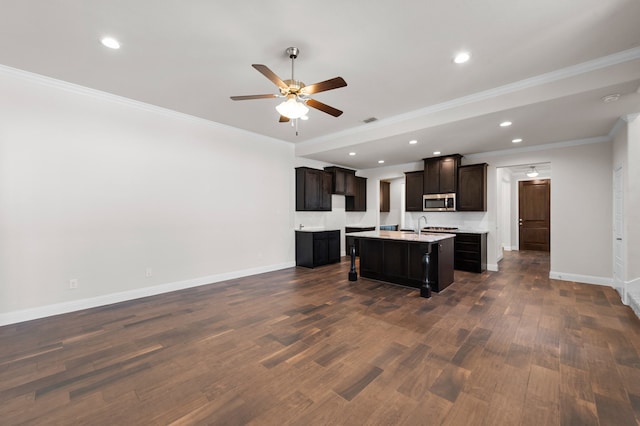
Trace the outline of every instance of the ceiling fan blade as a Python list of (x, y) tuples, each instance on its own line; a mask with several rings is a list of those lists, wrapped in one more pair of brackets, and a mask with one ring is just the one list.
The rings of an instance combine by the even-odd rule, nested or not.
[(255, 95), (235, 96), (234, 96), (229, 97), (233, 100), (244, 100), (259, 99), (276, 98), (279, 96), (275, 94), (265, 94), (261, 95)]
[(266, 66), (261, 64), (252, 64), (252, 68), (253, 67), (280, 88), (284, 89), (288, 89), (288, 85)]
[(280, 115), (279, 123), (280, 121), (280, 123), (289, 122), (290, 120), (289, 118), (284, 116)]
[(308, 99), (306, 102), (307, 105), (313, 108), (317, 109), (335, 117), (341, 116), (340, 115), (344, 112), (316, 100), (312, 99)]
[(309, 85), (301, 89), (301, 93), (304, 94), (309, 95), (338, 88), (347, 86), (346, 81), (341, 77), (338, 77), (321, 82)]

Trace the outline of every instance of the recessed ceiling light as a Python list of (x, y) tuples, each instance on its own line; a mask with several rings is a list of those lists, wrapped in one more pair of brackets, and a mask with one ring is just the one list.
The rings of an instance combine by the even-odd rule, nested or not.
[(500, 127), (507, 127), (512, 125), (512, 122), (508, 121), (505, 121), (500, 123)]
[(439, 155), (442, 153), (439, 151), (435, 151), (434, 150), (433, 155)]
[(470, 59), (470, 54), (467, 52), (459, 52), (453, 59), (456, 64), (462, 64), (466, 62)]
[(602, 100), (604, 103), (608, 103), (618, 101), (621, 95), (617, 93), (615, 94), (611, 94), (603, 97)]
[(409, 141), (409, 144), (417, 144), (418, 141), (416, 140), (413, 140)]
[(120, 43), (115, 39), (111, 37), (105, 37), (101, 39), (101, 43), (105, 46), (112, 49), (119, 49), (120, 47)]
[(512, 143), (519, 143), (523, 141), (523, 139), (521, 138), (516, 138), (512, 140)]
[(356, 154), (356, 152), (349, 152), (349, 156), (355, 156)]
[(379, 164), (383, 164), (384, 162), (384, 160), (379, 160), (378, 162)]

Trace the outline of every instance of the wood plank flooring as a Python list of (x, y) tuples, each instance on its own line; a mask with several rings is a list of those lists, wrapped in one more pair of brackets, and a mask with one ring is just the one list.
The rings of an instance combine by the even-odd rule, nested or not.
[(637, 425), (640, 414), (640, 321), (611, 288), (548, 279), (549, 265), (547, 253), (510, 251), (500, 265), (501, 271), (475, 274), (456, 271), (454, 285), (429, 299), (420, 298), (418, 291), (359, 278), (357, 282), (348, 282), (349, 261), (312, 270), (294, 268), (0, 328), (0, 424), (113, 425), (221, 424), (282, 425), (367, 424), (378, 425)]

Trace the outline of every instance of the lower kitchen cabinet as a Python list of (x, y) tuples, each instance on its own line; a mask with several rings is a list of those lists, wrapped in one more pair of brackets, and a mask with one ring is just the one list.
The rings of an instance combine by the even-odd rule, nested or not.
[[(368, 231), (373, 231), (377, 228), (375, 227), (345, 227), (345, 247), (346, 255), (349, 256), (351, 255), (351, 249), (352, 245), (355, 245), (356, 256), (359, 256), (359, 241), (357, 236), (357, 232)], [(348, 235), (352, 233), (356, 233), (356, 234), (352, 235)]]
[(296, 265), (310, 268), (340, 261), (340, 230), (333, 230), (331, 231), (296, 231), (296, 238), (295, 242), (296, 248)]
[(474, 233), (457, 233), (455, 238), (454, 249), (454, 269), (480, 273), (487, 269), (487, 233), (478, 234)]

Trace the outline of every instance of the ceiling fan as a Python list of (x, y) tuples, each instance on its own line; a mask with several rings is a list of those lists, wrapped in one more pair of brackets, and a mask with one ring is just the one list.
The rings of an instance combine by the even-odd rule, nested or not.
[(243, 100), (277, 98), (287, 98), (275, 108), (280, 115), (279, 122), (287, 122), (292, 119), (303, 118), (309, 110), (307, 106), (317, 109), (335, 117), (339, 116), (344, 112), (311, 98), (310, 95), (325, 91), (347, 86), (347, 84), (342, 77), (337, 77), (307, 86), (301, 81), (295, 80), (294, 73), (294, 62), (299, 53), (299, 49), (295, 47), (289, 47), (285, 51), (291, 59), (291, 79), (283, 80), (279, 77), (265, 65), (259, 64), (252, 64), (252, 67), (261, 73), (276, 85), (279, 90), (279, 94), (248, 95), (244, 96), (231, 96), (232, 101)]

